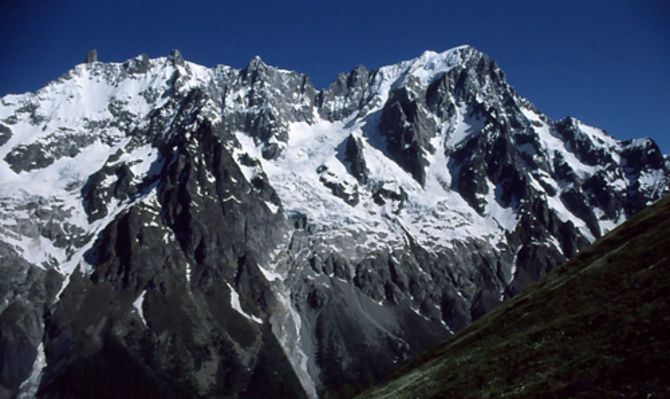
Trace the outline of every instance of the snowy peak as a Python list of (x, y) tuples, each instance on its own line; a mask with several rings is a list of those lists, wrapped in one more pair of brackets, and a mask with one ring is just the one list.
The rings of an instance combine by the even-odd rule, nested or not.
[[(310, 172), (316, 180), (327, 181), (332, 195), (350, 198), (343, 202), (356, 205), (371, 172), (367, 164), (392, 162), (423, 188), (438, 187), (446, 197), (456, 192), (479, 215), (491, 215), (491, 201), (519, 216), (519, 204), (544, 194), (568, 215), (577, 212), (588, 237), (596, 236), (629, 215), (641, 204), (624, 206), (624, 215), (613, 210), (613, 199), (594, 193), (592, 199), (564, 200), (562, 191), (586, 187), (597, 191), (608, 185), (624, 198), (633, 186), (655, 197), (666, 191), (667, 173), (663, 157), (652, 141), (621, 143), (601, 131), (569, 117), (554, 123), (513, 91), (494, 62), (484, 54), (467, 45), (439, 53), (428, 51), (414, 59), (371, 71), (361, 66), (338, 76), (328, 89), (316, 92), (307, 76), (271, 67), (255, 56), (243, 71), (223, 66), (210, 69), (184, 61), (177, 49), (168, 56), (151, 60), (144, 54), (122, 63), (84, 63), (36, 93), (3, 98), (2, 155), (7, 181), (17, 180), (20, 173), (44, 169), (63, 157), (73, 163), (84, 148), (99, 148), (100, 158), (86, 168), (100, 169), (105, 146), (113, 153), (128, 147), (131, 135), (134, 147), (158, 146), (156, 126), (166, 123), (176, 111), (188, 118), (187, 102), (200, 118), (223, 124), (232, 132), (243, 132), (253, 138), (253, 153), (258, 148), (260, 158), (277, 161), (289, 144), (297, 123), (315, 131), (342, 131), (342, 138), (332, 144), (333, 157), (340, 166), (331, 166), (327, 177), (315, 171), (328, 163), (325, 159)], [(595, 205), (597, 216), (576, 203)], [(406, 194), (415, 189), (396, 181)], [(326, 138), (310, 134), (309, 144)], [(375, 189), (363, 196), (378, 198)], [(605, 214), (608, 220), (596, 221)]]
[[(131, 135), (135, 148), (142, 145), (157, 146), (155, 126), (168, 122), (173, 112), (189, 113), (180, 103), (186, 100), (202, 119), (224, 124), (228, 131), (249, 134), (262, 159), (277, 160), (290, 143), (295, 124), (304, 122), (307, 130), (342, 129), (343, 138), (332, 148), (345, 172), (326, 178), (313, 171), (315, 178), (329, 181), (333, 192), (348, 192), (340, 187), (345, 182), (367, 182), (371, 169), (366, 166), (380, 153), (380, 162), (392, 162), (422, 187), (440, 187), (446, 196), (455, 191), (479, 215), (489, 214), (489, 196), (500, 206), (519, 212), (518, 205), (541, 194), (552, 198), (571, 188), (611, 186), (623, 197), (630, 187), (637, 187), (655, 197), (665, 191), (667, 180), (664, 158), (653, 142), (622, 143), (572, 117), (553, 122), (513, 92), (502, 72), (488, 56), (467, 45), (439, 53), (428, 51), (414, 59), (371, 71), (359, 66), (346, 75), (340, 74), (328, 89), (316, 92), (307, 76), (271, 67), (255, 56), (243, 71), (223, 66), (210, 69), (184, 61), (177, 49), (168, 56), (151, 60), (144, 54), (122, 63), (83, 63), (36, 93), (3, 97), (2, 154), (6, 179), (15, 181), (20, 173), (43, 169), (63, 158), (75, 160), (84, 148), (127, 148)], [(610, 199), (590, 200), (609, 220), (599, 223), (595, 214), (581, 217), (594, 236), (634, 212), (637, 206), (624, 206), (625, 215), (614, 215)], [(367, 189), (356, 183), (348, 183), (355, 194)], [(576, 206), (557, 199), (554, 203), (563, 203), (571, 214)], [(100, 168), (104, 150), (95, 164)], [(335, 121), (347, 122), (338, 128)], [(373, 191), (365, 196), (376, 197)]]
[(394, 85), (399, 85), (406, 84), (409, 77), (417, 79), (425, 86), (431, 83), (440, 75), (459, 65), (462, 65), (472, 54), (472, 48), (465, 46), (438, 53), (431, 51), (425, 51), (420, 57), (393, 65), (380, 68), (380, 72), (384, 75), (400, 78), (402, 80), (394, 82)]
[[(428, 50), (424, 52), (421, 56), (411, 62), (413, 64), (409, 71), (431, 71), (436, 74), (447, 72), (455, 67), (466, 67), (470, 65), (478, 64), (483, 61), (486, 62), (490, 61), (488, 56), (473, 47), (469, 45), (463, 45), (447, 50), (440, 53)], [(423, 84), (430, 84), (434, 79), (421, 80)]]
[[(0, 324), (0, 339), (6, 330), (24, 337), (32, 350), (9, 381), (0, 376), (0, 385), (15, 393), (36, 386), (44, 374), (42, 391), (62, 396), (66, 380), (94, 352), (105, 370), (108, 351), (122, 351), (154, 374), (141, 376), (143, 381), (162, 381), (172, 390), (210, 396), (254, 393), (267, 398), (282, 389), (286, 397), (329, 395), (344, 386), (356, 390), (369, 379), (384, 379), (406, 360), (468, 324), (512, 296), (645, 206), (669, 193), (670, 163), (651, 140), (619, 141), (573, 118), (553, 121), (516, 93), (493, 60), (468, 45), (438, 53), (427, 51), (416, 58), (373, 70), (360, 66), (337, 76), (329, 87), (318, 92), (306, 75), (269, 66), (256, 56), (242, 71), (222, 64), (209, 68), (185, 61), (178, 51), (152, 60), (143, 54), (122, 63), (84, 62), (36, 92), (2, 97), (0, 106), (0, 254), (11, 261), (0, 265), (13, 290), (0, 285), (0, 312), (18, 305), (33, 321), (30, 327)], [(61, 342), (82, 342), (62, 351)], [(230, 381), (217, 378), (221, 372), (233, 373)], [(165, 321), (164, 314), (174, 315), (178, 322)], [(267, 371), (282, 370), (279, 377)]]

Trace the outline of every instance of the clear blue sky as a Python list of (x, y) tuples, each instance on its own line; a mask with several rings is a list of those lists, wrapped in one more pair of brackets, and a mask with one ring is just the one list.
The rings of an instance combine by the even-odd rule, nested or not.
[(554, 119), (569, 115), (606, 130), (616, 138), (653, 137), (665, 153), (670, 153), (670, 1), (554, 1), (544, 0), (522, 1), (382, 1), (304, 0), (260, 1), (256, 0), (198, 1), (95, 1), (3, 0), (0, 7), (0, 95), (36, 90), (83, 60), (87, 49), (97, 48), (100, 61), (123, 61), (141, 53), (154, 57), (167, 55), (172, 48), (179, 48), (186, 59), (209, 66), (225, 64), (241, 68), (255, 55), (260, 55), (266, 63), (308, 74), (318, 89), (327, 86), (338, 72), (346, 72), (358, 64), (373, 68), (418, 56), (425, 49), (440, 51), (462, 44), (470, 44), (494, 58), (517, 91)]

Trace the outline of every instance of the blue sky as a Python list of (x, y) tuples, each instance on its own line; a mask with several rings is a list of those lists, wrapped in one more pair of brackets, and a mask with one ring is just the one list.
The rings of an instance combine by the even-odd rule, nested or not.
[(295, 0), (273, 1), (245, 0), (227, 1), (66, 1), (6, 0), (0, 3), (0, 95), (36, 90), (83, 60), (87, 49), (97, 48), (100, 61), (120, 62), (144, 52), (152, 57), (167, 55), (174, 48), (178, 48), (187, 60), (206, 65), (225, 64), (242, 69), (254, 55), (260, 55), (266, 63), (308, 74), (318, 89), (327, 86), (338, 72), (346, 72), (358, 64), (373, 68), (418, 56), (425, 49), (440, 51), (462, 44), (471, 44), (496, 60), (517, 92), (532, 101), (539, 109), (555, 119), (569, 115), (606, 130), (616, 138), (653, 137), (665, 153), (670, 153), (670, 1), (544, 1), (421, 1), (299, 1)]

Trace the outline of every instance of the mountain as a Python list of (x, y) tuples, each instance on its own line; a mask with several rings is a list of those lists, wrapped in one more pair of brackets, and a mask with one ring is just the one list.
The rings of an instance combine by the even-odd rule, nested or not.
[(620, 141), (571, 117), (554, 122), (514, 91), (492, 59), (468, 45), (438, 53), (427, 51), (417, 58), (370, 71), (361, 66), (338, 76), (328, 88), (316, 91), (307, 76), (271, 67), (255, 57), (242, 71), (224, 65), (208, 68), (185, 61), (178, 51), (154, 60), (142, 55), (122, 63), (100, 63), (95, 54), (37, 92), (2, 97), (0, 105), (0, 340), (0, 396), (37, 397), (321, 397), (344, 396), (390, 375), (409, 359), (449, 337), (517, 293), (642, 208), (669, 192), (670, 161), (650, 139)]
[(670, 196), (638, 214), (517, 296), (444, 343), (422, 355), (383, 385), (363, 394), (361, 398), (420, 398), (441, 397), (470, 398), (495, 397), (518, 398), (559, 397), (597, 398), (664, 398), (670, 394)]

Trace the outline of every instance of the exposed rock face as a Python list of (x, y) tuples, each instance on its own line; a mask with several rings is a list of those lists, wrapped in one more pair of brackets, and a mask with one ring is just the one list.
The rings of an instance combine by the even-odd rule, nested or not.
[(367, 168), (364, 156), (363, 149), (364, 148), (360, 139), (350, 134), (345, 143), (344, 156), (344, 161), (348, 163), (350, 172), (357, 180), (360, 185), (364, 185), (367, 183), (367, 179), (369, 172), (368, 168)]
[(8, 127), (1, 124), (0, 125), (0, 146), (4, 145), (10, 139), (12, 135), (11, 131)]
[(389, 375), (411, 357), (467, 325), (566, 260), (603, 233), (668, 191), (668, 163), (651, 139), (621, 142), (570, 117), (555, 123), (514, 92), (492, 59), (465, 45), (440, 54), (427, 52), (419, 58), (371, 71), (362, 67), (338, 76), (330, 87), (317, 92), (306, 76), (268, 66), (255, 57), (243, 71), (220, 65), (210, 69), (185, 61), (177, 50), (158, 60), (142, 55), (122, 63), (84, 63), (34, 94), (4, 97), (0, 109), (0, 162), (3, 190), (0, 199), (0, 271), (9, 277), (0, 286), (0, 393), (49, 397), (107, 395), (111, 397), (327, 397), (345, 395)]

